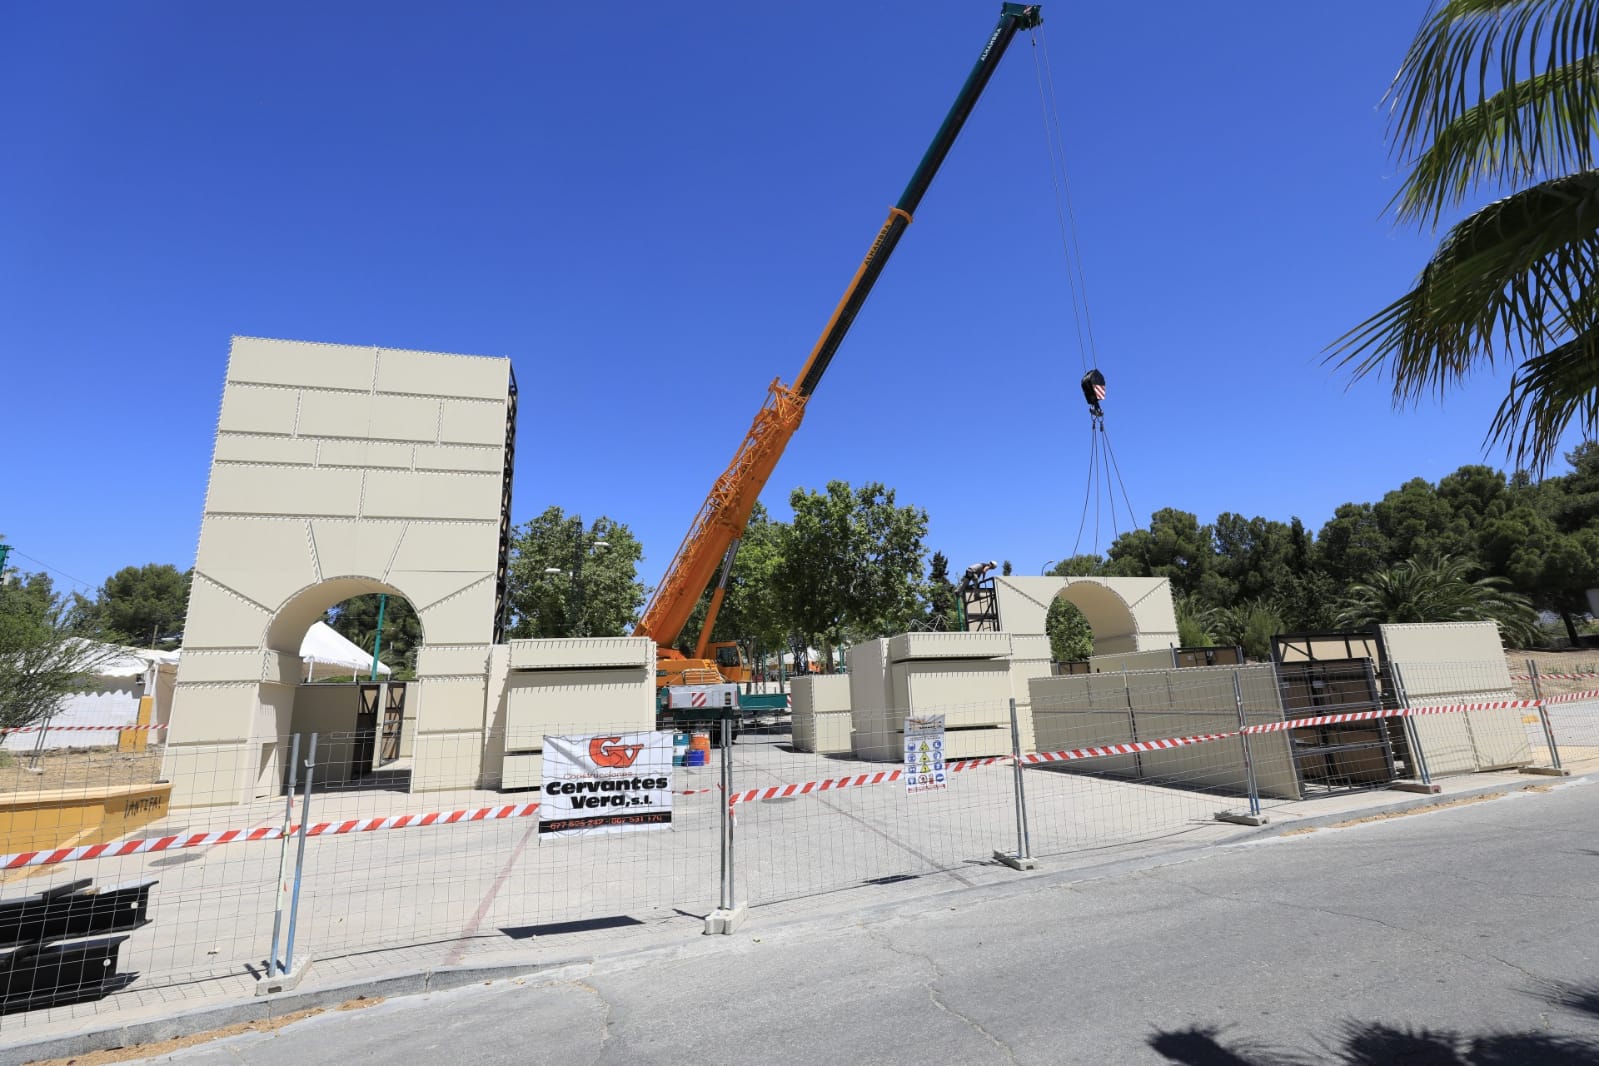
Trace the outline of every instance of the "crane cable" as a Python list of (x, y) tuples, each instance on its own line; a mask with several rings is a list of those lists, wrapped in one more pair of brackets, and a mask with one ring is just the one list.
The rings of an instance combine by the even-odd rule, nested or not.
[(1098, 359), (1089, 306), (1078, 229), (1071, 197), (1064, 138), (1047, 43), (1040, 26), (1030, 31), (1036, 79), (1038, 84), (1046, 144), (1049, 153), (1050, 177), (1067, 276), (1080, 354), (1085, 372), (1089, 368), (1089, 356), (1097, 366)]
[[(1039, 90), (1042, 117), (1050, 164), (1050, 177), (1081, 361), (1087, 378), (1099, 365), (1078, 227), (1071, 192), (1060, 112), (1046, 36), (1040, 26), (1031, 30), (1035, 75)], [(1092, 497), (1095, 522), (1092, 554), (1099, 554), (1100, 505), (1102, 496), (1109, 510), (1113, 535), (1120, 537), (1116, 493), (1119, 488), (1132, 531), (1140, 528), (1097, 403), (1089, 396), (1091, 407), (1089, 466), (1082, 516), (1072, 554), (1078, 554)], [(1103, 386), (1103, 377), (1095, 379)]]
[[(1097, 510), (1098, 494), (1093, 491), (1096, 487), (1098, 463), (1097, 458), (1098, 438), (1097, 425), (1090, 425), (1089, 469), (1079, 528), (1072, 552), (1073, 557), (1078, 554), (1084, 531), (1091, 496)], [(1098, 521), (1096, 512), (1094, 552), (1097, 556)]]
[(1085, 531), (1090, 502), (1093, 506), (1095, 522), (1091, 551), (1095, 555), (1099, 554), (1100, 506), (1102, 499), (1109, 508), (1113, 535), (1120, 537), (1116, 497), (1118, 489), (1130, 524), (1130, 531), (1138, 529), (1139, 525), (1107, 431), (1105, 430), (1102, 416), (1096, 416), (1091, 421), (1088, 473), (1081, 519), (1072, 552), (1074, 556), (1078, 554)]

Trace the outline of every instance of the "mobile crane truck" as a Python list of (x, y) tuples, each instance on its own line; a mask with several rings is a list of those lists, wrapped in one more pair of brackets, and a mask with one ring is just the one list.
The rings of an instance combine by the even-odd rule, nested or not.
[[(755, 503), (803, 417), (806, 405), (892, 254), (938, 170), (1016, 33), (1042, 23), (1038, 5), (1004, 2), (1001, 14), (955, 100), (897, 203), (892, 208), (792, 386), (775, 379), (762, 406), (728, 467), (716, 480), (633, 631), (635, 636), (649, 636), (657, 642), (657, 681), (662, 719), (680, 723), (715, 719), (724, 708), (739, 706), (737, 683), (751, 679), (749, 663), (737, 642), (710, 642), (739, 545)], [(719, 566), (719, 573), (693, 657), (686, 656), (673, 647)]]

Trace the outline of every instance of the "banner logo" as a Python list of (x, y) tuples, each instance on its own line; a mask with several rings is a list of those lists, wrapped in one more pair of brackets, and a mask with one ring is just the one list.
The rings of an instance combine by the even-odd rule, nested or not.
[(627, 768), (632, 766), (645, 745), (641, 744), (621, 744), (621, 736), (593, 737), (588, 746), (589, 757), (597, 767), (608, 768)]

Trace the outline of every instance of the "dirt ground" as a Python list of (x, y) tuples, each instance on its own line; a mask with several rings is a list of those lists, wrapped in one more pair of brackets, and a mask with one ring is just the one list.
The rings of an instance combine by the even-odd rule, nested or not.
[[(1506, 661), (1513, 678), (1528, 674), (1527, 660), (1534, 660), (1540, 677), (1540, 691), (1546, 696), (1580, 691), (1599, 690), (1599, 649), (1583, 649), (1574, 651), (1516, 650), (1506, 652)], [(1532, 696), (1530, 682), (1515, 681), (1518, 695)]]
[[(237, 1023), (218, 1029), (152, 1043), (92, 1052), (65, 1058), (35, 1061), (31, 1066), (107, 1066), (136, 1059), (153, 1058), (247, 1032), (273, 1032), (300, 1021), (326, 1013), (325, 1008), (306, 1008), (267, 1019)], [(332, 1009), (341, 1013), (383, 1004), (384, 997), (363, 997), (347, 1001)]]
[(0, 795), (29, 791), (44, 791), (152, 783), (158, 779), (161, 766), (161, 748), (154, 747), (141, 753), (121, 753), (112, 748), (46, 750), (38, 755), (36, 767), (33, 752), (0, 752)]

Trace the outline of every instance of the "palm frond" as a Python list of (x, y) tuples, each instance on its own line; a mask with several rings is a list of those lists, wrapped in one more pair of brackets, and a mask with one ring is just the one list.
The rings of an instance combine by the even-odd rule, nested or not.
[(1475, 189), (1483, 185), (1519, 185), (1555, 174), (1592, 167), (1590, 136), (1591, 114), (1571, 110), (1587, 101), (1599, 101), (1599, 59), (1587, 55), (1570, 65), (1532, 75), (1467, 109), (1434, 134), (1411, 163), (1411, 172), (1389, 206), (1399, 221), (1435, 225), (1443, 210), (1461, 203)]
[(1445, 555), (1436, 557), (1422, 556), (1370, 574), (1365, 581), (1351, 585), (1339, 603), (1338, 625), (1354, 629), (1385, 623), (1416, 623), (1489, 620), (1497, 623), (1503, 635), (1514, 643), (1524, 643), (1536, 629), (1534, 611), (1526, 598), (1512, 591), (1508, 581), (1501, 577), (1472, 578), (1473, 564), (1460, 558)]
[[(1327, 361), (1352, 370), (1355, 381), (1384, 369), (1392, 375), (1395, 405), (1403, 406), (1433, 394), (1441, 397), (1473, 370), (1502, 358), (1530, 361), (1588, 331), (1596, 316), (1588, 294), (1599, 289), (1599, 171), (1589, 170), (1542, 183), (1492, 203), (1454, 227), (1421, 272), (1413, 289), (1336, 341), (1328, 350)], [(1508, 403), (1489, 438), (1509, 442), (1528, 420), (1531, 406)], [(1539, 433), (1524, 438), (1516, 457), (1540, 468), (1553, 456), (1548, 447), (1526, 451), (1527, 444), (1544, 439)]]
[[(1393, 111), (1391, 138), (1400, 158), (1423, 154), (1417, 149), (1441, 139), (1471, 110), (1496, 97), (1492, 110), (1502, 121), (1512, 121), (1523, 130), (1502, 129), (1498, 141), (1509, 149), (1499, 156), (1500, 166), (1533, 168), (1505, 172), (1529, 181), (1548, 173), (1592, 166), (1591, 116), (1599, 112), (1599, 85), (1582, 71), (1599, 38), (1599, 0), (1442, 0), (1431, 7), (1388, 92)], [(1558, 71), (1570, 71), (1569, 77), (1552, 78)]]
[(1533, 472), (1541, 472), (1557, 451), (1564, 432), (1575, 418), (1588, 428), (1599, 426), (1599, 327), (1590, 327), (1573, 339), (1527, 359), (1517, 371), (1511, 383), (1509, 394), (1498, 410), (1485, 440), (1491, 445), (1503, 442), (1521, 466), (1527, 459)]

